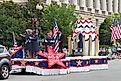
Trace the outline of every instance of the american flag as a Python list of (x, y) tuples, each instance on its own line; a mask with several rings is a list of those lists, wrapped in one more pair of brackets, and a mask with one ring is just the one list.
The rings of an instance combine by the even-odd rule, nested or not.
[(112, 33), (111, 40), (113, 41), (119, 39), (121, 39), (121, 18), (118, 23), (114, 18), (114, 21), (113, 21), (111, 29)]
[(57, 54), (58, 51), (59, 49), (59, 36), (60, 38), (59, 30), (56, 20), (54, 18), (53, 29), (53, 36), (55, 41), (54, 50)]

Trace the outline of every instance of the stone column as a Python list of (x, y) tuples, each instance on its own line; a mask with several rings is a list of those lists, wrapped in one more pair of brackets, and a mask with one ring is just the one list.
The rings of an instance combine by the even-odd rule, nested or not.
[(95, 45), (96, 47), (95, 43), (96, 44), (94, 40), (92, 40), (92, 51), (91, 55), (94, 56), (95, 56)]
[(89, 48), (88, 52), (89, 54), (87, 55), (92, 56), (92, 38), (93, 37), (89, 36)]
[(80, 5), (78, 5), (82, 8), (83, 8), (84, 11), (86, 11), (86, 0), (80, 0)]
[(69, 2), (69, 0), (62, 0), (62, 3), (68, 4)]
[(93, 0), (87, 0), (87, 10), (92, 13), (95, 13), (95, 10), (93, 4)]
[(73, 4), (77, 7), (74, 9), (79, 10), (80, 10), (77, 0), (72, 0), (72, 4)]
[(121, 0), (119, 0), (119, 11), (121, 14)]
[(85, 1), (87, 0), (80, 0), (80, 7), (86, 7), (86, 2)]
[[(86, 40), (83, 46), (85, 47), (85, 55), (88, 56), (89, 56), (89, 39), (88, 41)], [(85, 38), (84, 37), (84, 39), (85, 39)]]
[(95, 8), (96, 10), (100, 10), (100, 0), (95, 0)]
[(83, 36), (82, 40), (83, 38), (83, 55), (86, 56), (85, 49), (86, 49), (85, 46), (85, 37)]
[(46, 4), (49, 5), (51, 4), (51, 0), (46, 0)]
[(88, 0), (87, 4), (88, 2), (88, 8), (91, 8), (92, 10), (93, 6), (93, 0)]
[(70, 35), (66, 38), (68, 38), (68, 53), (71, 54), (72, 54), (72, 48), (71, 39), (71, 35)]
[(114, 13), (118, 13), (118, 0), (114, 0), (114, 6), (113, 4), (114, 9)]
[(97, 37), (95, 41), (95, 56), (98, 56), (99, 50), (99, 27), (96, 28), (97, 36)]
[(107, 11), (106, 0), (101, 0), (101, 3), (102, 11)]
[(108, 12), (112, 12), (113, 11), (112, 8), (112, 0), (108, 0)]

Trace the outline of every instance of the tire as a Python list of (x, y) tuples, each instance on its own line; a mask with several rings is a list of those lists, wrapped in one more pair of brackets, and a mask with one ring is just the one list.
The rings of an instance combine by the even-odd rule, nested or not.
[(1, 70), (0, 75), (0, 79), (7, 79), (9, 76), (9, 67), (6, 65), (2, 65), (1, 69), (0, 70)]

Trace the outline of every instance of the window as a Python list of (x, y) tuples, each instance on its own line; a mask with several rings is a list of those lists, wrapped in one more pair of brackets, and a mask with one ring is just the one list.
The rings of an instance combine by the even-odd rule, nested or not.
[(103, 12), (101, 13), (105, 15), (105, 11), (101, 11)]
[(99, 12), (99, 10), (95, 10), (95, 13), (98, 14)]
[(0, 47), (0, 53), (3, 53), (4, 51), (4, 47)]
[(110, 15), (113, 13), (109, 12), (107, 13)]
[(80, 7), (80, 10), (84, 10), (84, 7)]
[(43, 2), (41, 3), (46, 3), (47, 0), (40, 0)]
[(87, 8), (89, 9), (87, 10), (91, 12), (93, 10), (91, 8)]

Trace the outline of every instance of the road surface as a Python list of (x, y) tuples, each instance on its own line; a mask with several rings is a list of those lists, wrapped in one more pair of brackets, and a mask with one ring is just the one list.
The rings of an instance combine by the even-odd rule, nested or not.
[(32, 74), (14, 74), (10, 75), (9, 79), (3, 81), (121, 81), (121, 60), (111, 60), (113, 61), (109, 61), (109, 69), (107, 70), (101, 70), (95, 71), (85, 72), (77, 73), (73, 73), (66, 75), (46, 76), (40, 76)]

